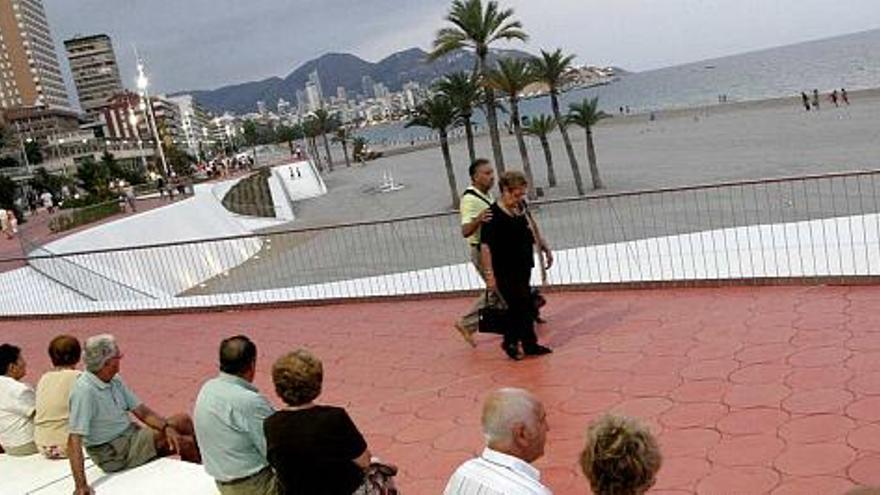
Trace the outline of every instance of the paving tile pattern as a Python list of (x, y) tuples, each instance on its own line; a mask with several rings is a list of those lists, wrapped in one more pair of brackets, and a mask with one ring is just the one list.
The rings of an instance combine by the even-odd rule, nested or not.
[(260, 349), (256, 384), (276, 401), (268, 372), (273, 360), (283, 352), (303, 345), (323, 358), (326, 373), (322, 402), (346, 406), (366, 437), (372, 452), (401, 466), (400, 483), (406, 494), (439, 493), (454, 467), (480, 450), (479, 407), (486, 392), (499, 386), (521, 386), (535, 391), (546, 403), (550, 428), (547, 455), (537, 462), (547, 484), (558, 494), (590, 493), (576, 465), (588, 422), (607, 410), (642, 417), (658, 437), (666, 460), (652, 494), (834, 494), (859, 484), (880, 484), (880, 311), (880, 287), (766, 287), (550, 294), (540, 338), (557, 351), (551, 356), (514, 363), (502, 356), (496, 336), (479, 336), (476, 350), (464, 345), (450, 323), (471, 304), (465, 298), (229, 312), (38, 321), (0, 322), (0, 341), (14, 341), (26, 348), (32, 382), (50, 365), (44, 351), (49, 338), (62, 331), (84, 336), (104, 331), (116, 333), (125, 354), (122, 375), (149, 405), (165, 413), (190, 410), (200, 384), (215, 373), (216, 348), (221, 337), (243, 332), (253, 337)]

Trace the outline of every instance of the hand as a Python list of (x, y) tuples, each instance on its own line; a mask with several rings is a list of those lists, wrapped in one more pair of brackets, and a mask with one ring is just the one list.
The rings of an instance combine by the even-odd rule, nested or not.
[(543, 250), (545, 259), (545, 269), (549, 269), (553, 265), (554, 259), (554, 257), (552, 251), (547, 247), (545, 247), (541, 250)]
[(168, 442), (168, 446), (172, 453), (180, 453), (180, 436), (175, 428), (167, 424), (163, 431), (165, 435)]
[(497, 284), (493, 273), (487, 273), (485, 279), (487, 288), (493, 291), (497, 289)]
[(490, 208), (486, 208), (479, 213), (477, 217), (481, 223), (487, 223), (491, 221), (492, 219), (492, 212)]

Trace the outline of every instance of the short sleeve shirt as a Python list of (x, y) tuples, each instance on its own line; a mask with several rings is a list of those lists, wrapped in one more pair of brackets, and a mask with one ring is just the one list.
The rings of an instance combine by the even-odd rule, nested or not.
[(125, 384), (119, 375), (114, 376), (109, 382), (104, 382), (91, 372), (84, 372), (77, 380), (70, 394), (70, 410), (69, 433), (81, 435), (85, 446), (90, 447), (107, 443), (121, 435), (133, 423), (128, 413), (141, 404), (140, 400)]
[[(479, 214), (482, 211), (489, 207), (495, 201), (490, 193), (483, 193), (474, 187), (470, 186), (466, 189), (466, 193), (462, 195), (460, 202), (461, 225), (465, 225), (473, 221)], [(476, 232), (467, 238), (469, 245), (479, 245), (480, 241), (480, 229), (478, 228)], [(472, 193), (467, 193), (467, 191), (472, 191)]]
[(46, 372), (38, 382), (36, 390), (36, 409), (34, 441), (39, 446), (56, 446), (65, 447), (68, 438), (69, 400), (71, 391), (81, 373), (77, 370), (66, 369)]
[(269, 462), (274, 469), (286, 494), (350, 495), (364, 482), (364, 472), (353, 461), (366, 451), (367, 445), (364, 439), (344, 409), (330, 406), (315, 406), (307, 409), (278, 411), (264, 421), (264, 426)]
[(34, 429), (33, 420), (35, 409), (35, 397), (34, 390), (27, 384), (4, 375), (0, 375), (0, 446), (7, 448), (19, 447), (32, 442)]

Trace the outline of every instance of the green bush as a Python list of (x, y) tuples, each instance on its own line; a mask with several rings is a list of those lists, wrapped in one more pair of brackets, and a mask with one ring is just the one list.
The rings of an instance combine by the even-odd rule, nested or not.
[(117, 202), (113, 201), (91, 206), (73, 211), (69, 213), (60, 213), (49, 221), (49, 229), (54, 233), (58, 233), (95, 222), (114, 215), (122, 211), (121, 207)]

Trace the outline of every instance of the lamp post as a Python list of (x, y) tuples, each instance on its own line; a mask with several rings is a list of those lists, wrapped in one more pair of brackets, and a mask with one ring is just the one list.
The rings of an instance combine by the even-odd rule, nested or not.
[(147, 124), (148, 130), (152, 130), (153, 137), (156, 141), (157, 148), (166, 177), (170, 175), (170, 172), (159, 135), (148, 91), (148, 80), (144, 71), (144, 66), (141, 60), (138, 60), (137, 65), (138, 76), (136, 82), (142, 100), (146, 108), (147, 114)]

